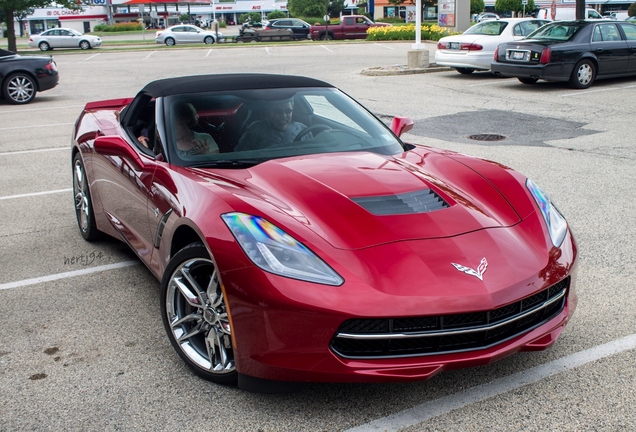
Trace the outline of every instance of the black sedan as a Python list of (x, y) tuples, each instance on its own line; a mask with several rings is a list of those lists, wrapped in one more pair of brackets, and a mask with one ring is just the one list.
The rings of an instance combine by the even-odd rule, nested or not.
[(495, 52), (494, 60), (491, 64), (491, 70), (495, 75), (507, 77), (517, 77), (523, 84), (534, 84), (539, 80), (568, 82), (573, 88), (582, 89), (590, 87), (596, 79), (612, 78), (636, 75), (636, 25), (627, 22), (594, 20), (582, 21), (559, 21), (548, 24), (535, 31), (523, 40), (500, 44)]
[(3, 98), (12, 104), (26, 104), (32, 101), (35, 97), (36, 93), (53, 88), (58, 84), (59, 78), (58, 72), (56, 64), (51, 56), (22, 56), (10, 51), (0, 49), (0, 80)]
[(275, 29), (291, 29), (293, 32), (293, 39), (309, 39), (310, 28), (310, 24), (302, 20), (294, 18), (287, 18), (283, 19), (272, 20), (264, 27), (268, 30)]

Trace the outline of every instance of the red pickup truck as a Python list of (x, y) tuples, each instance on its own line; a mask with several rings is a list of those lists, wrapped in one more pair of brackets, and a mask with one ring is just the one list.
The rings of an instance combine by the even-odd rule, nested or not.
[(391, 26), (391, 24), (385, 23), (375, 23), (365, 16), (361, 15), (346, 15), (341, 18), (340, 24), (318, 25), (311, 26), (310, 32), (312, 40), (353, 39), (365, 39), (367, 35), (367, 29), (371, 27), (386, 26)]

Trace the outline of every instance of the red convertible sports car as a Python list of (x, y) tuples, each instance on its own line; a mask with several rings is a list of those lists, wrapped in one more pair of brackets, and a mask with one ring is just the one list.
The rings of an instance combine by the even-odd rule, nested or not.
[(574, 312), (577, 246), (564, 218), (536, 183), (503, 165), (443, 150), (405, 143), (398, 137), (414, 125), (408, 118), (394, 117), (390, 128), (346, 94), (326, 82), (304, 77), (255, 74), (231, 74), (169, 78), (148, 83), (134, 98), (88, 102), (76, 123), (71, 147), (76, 216), (81, 234), (88, 242), (106, 234), (126, 242), (161, 283), (161, 312), (169, 339), (180, 357), (201, 377), (222, 384), (238, 382), (239, 388), (265, 392), (282, 390), (303, 382), (422, 381), (443, 370), (484, 365), (520, 351), (544, 350), (553, 344)]

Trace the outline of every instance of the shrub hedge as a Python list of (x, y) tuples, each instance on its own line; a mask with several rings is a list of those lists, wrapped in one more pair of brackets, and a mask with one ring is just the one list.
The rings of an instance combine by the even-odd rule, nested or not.
[[(377, 27), (368, 28), (367, 33), (367, 40), (376, 41), (405, 40), (415, 40), (415, 25), (410, 24), (403, 26)], [(458, 33), (452, 32), (435, 24), (433, 25), (423, 25), (421, 28), (421, 39), (425, 40), (439, 41), (442, 37)]]
[(137, 22), (126, 22), (128, 23), (105, 24), (99, 24), (94, 27), (93, 31), (98, 32), (112, 32), (133, 31), (142, 30), (143, 28), (141, 24)]

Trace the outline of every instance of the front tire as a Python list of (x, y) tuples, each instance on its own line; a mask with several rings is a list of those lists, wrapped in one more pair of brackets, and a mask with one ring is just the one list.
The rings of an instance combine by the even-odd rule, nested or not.
[(208, 36), (204, 38), (204, 43), (207, 44), (214, 44), (215, 41), (213, 37), (212, 36)]
[(37, 92), (37, 84), (34, 78), (27, 74), (19, 72), (7, 77), (2, 88), (4, 98), (11, 104), (28, 104), (34, 99)]
[(572, 72), (569, 82), (570, 86), (576, 89), (586, 89), (590, 87), (593, 83), (595, 79), (596, 75), (596, 69), (594, 64), (592, 61), (584, 59), (577, 63)]
[(168, 46), (174, 46), (175, 44), (175, 40), (172, 38), (166, 38), (165, 40), (165, 44)]
[(473, 73), (474, 71), (474, 69), (468, 68), (456, 68), (457, 72), (458, 72), (461, 74), (468, 75)]
[(235, 367), (229, 316), (224, 295), (216, 268), (203, 244), (198, 242), (182, 248), (169, 262), (162, 281), (161, 306), (162, 317), (167, 334), (173, 347), (186, 364), (200, 377), (219, 384), (231, 384), (236, 382), (238, 377)]
[(78, 227), (83, 238), (87, 241), (93, 241), (101, 238), (101, 232), (97, 229), (91, 196), (85, 169), (80, 153), (77, 153), (73, 159), (73, 187), (74, 203)]
[(91, 46), (89, 42), (85, 40), (79, 42), (79, 48), (83, 50), (87, 50), (91, 48)]

